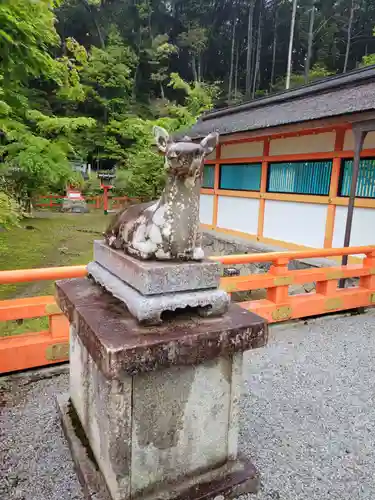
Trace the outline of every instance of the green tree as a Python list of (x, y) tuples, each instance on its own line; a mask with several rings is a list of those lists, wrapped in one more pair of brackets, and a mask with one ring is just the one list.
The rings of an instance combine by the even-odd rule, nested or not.
[(181, 33), (178, 38), (181, 46), (187, 49), (191, 59), (191, 66), (194, 79), (195, 82), (201, 82), (203, 78), (202, 71), (202, 55), (207, 46), (208, 38), (207, 29), (200, 26), (195, 23), (192, 23), (187, 30)]
[(69, 158), (80, 154), (71, 140), (75, 132), (93, 126), (95, 122), (92, 118), (68, 118), (55, 116), (49, 108), (48, 115), (38, 109), (38, 92), (33, 92), (33, 88), (46, 86), (52, 94), (56, 94), (59, 88), (63, 86), (66, 67), (63, 63), (52, 56), (52, 50), (58, 46), (59, 39), (54, 26), (53, 2), (46, 0), (35, 2), (28, 0), (3, 0), (0, 6), (0, 49), (3, 56), (0, 63), (0, 129), (2, 134), (0, 147), (2, 180), (2, 190), (6, 190), (28, 208), (33, 196), (42, 191), (61, 188), (75, 177), (70, 167)]
[[(190, 126), (205, 109), (281, 90), (285, 85), (293, 2), (288, 0), (211, 0), (63, 0), (1, 0), (0, 5), (0, 117), (1, 189), (15, 199), (29, 200), (40, 191), (63, 189), (66, 182), (79, 182), (70, 168), (71, 161), (92, 157), (99, 166), (107, 160), (118, 166), (118, 188), (129, 194), (152, 197), (161, 190), (163, 176), (162, 159), (151, 146), (152, 124), (162, 123), (171, 131)], [(375, 22), (375, 3), (371, 0), (298, 0), (290, 63), (292, 88), (357, 66), (374, 63), (375, 39), (372, 33)]]
[[(88, 54), (87, 59), (81, 70), (81, 80), (87, 91), (86, 112), (95, 115), (95, 107), (104, 110), (108, 116), (118, 113), (123, 113), (131, 99), (135, 65), (137, 60), (134, 53), (122, 40), (117, 30), (112, 30), (108, 37), (107, 43), (105, 48), (92, 47)], [(91, 105), (93, 109), (89, 109)]]
[[(362, 66), (366, 66), (375, 65), (375, 53), (371, 53), (373, 54), (366, 54), (362, 59)], [(375, 37), (375, 29), (374, 27), (373, 34), (374, 39)]]
[[(102, 49), (108, 46), (108, 38), (114, 25), (117, 29), (122, 43), (131, 48), (137, 56), (135, 75), (133, 79), (133, 94), (142, 115), (147, 112), (153, 96), (164, 94), (165, 99), (175, 100), (174, 88), (166, 86), (170, 73), (178, 73), (184, 80), (203, 81), (210, 83), (221, 82), (221, 87), (226, 89), (224, 103), (228, 101), (228, 89), (235, 99), (248, 99), (256, 89), (255, 96), (274, 88), (274, 81), (285, 79), (287, 64), (293, 1), (286, 0), (209, 0), (202, 2), (195, 0), (102, 0), (95, 5), (89, 0), (65, 0), (59, 8), (59, 31), (65, 40), (71, 35), (89, 50), (92, 45)], [(293, 75), (308, 74), (314, 65), (323, 67), (333, 74), (356, 68), (361, 62), (363, 57), (375, 52), (375, 41), (371, 34), (375, 21), (375, 1), (368, 0), (298, 0), (297, 4), (291, 61), (291, 71)], [(179, 47), (178, 57), (168, 57), (161, 62), (155, 51), (164, 36), (168, 44)], [(99, 38), (97, 26), (102, 34)]]
[(125, 152), (126, 159), (117, 172), (116, 189), (122, 194), (143, 197), (151, 199), (159, 195), (164, 185), (163, 157), (159, 154), (153, 142), (152, 129), (153, 125), (159, 125), (171, 132), (182, 130), (192, 125), (200, 114), (207, 110), (212, 109), (214, 101), (220, 91), (217, 85), (200, 84), (196, 82), (192, 84), (187, 83), (177, 74), (172, 73), (169, 86), (183, 94), (183, 104), (167, 103), (163, 112), (164, 116), (154, 120), (129, 117), (123, 122), (123, 132), (135, 142)]
[[(308, 82), (319, 80), (327, 77), (332, 76), (332, 73), (323, 66), (316, 63), (309, 72), (308, 78)], [(306, 75), (301, 73), (299, 74), (295, 73), (291, 75), (290, 82), (290, 88), (295, 88), (303, 85), (305, 82)], [(276, 83), (273, 88), (273, 90), (283, 90), (285, 87), (285, 79), (281, 77)]]
[(165, 99), (164, 83), (168, 78), (169, 61), (172, 56), (178, 53), (178, 48), (169, 42), (169, 36), (164, 34), (162, 35), (158, 35), (153, 39), (151, 48), (147, 50), (150, 58), (150, 64), (153, 68), (151, 75), (152, 80), (159, 83), (160, 87), (161, 98)]
[(375, 54), (370, 54), (365, 56), (364, 56), (362, 60), (362, 65), (365, 66), (375, 65)]
[(19, 207), (15, 201), (9, 195), (4, 192), (0, 192), (0, 228), (3, 228), (7, 229), (17, 225), (20, 217), (20, 211)]

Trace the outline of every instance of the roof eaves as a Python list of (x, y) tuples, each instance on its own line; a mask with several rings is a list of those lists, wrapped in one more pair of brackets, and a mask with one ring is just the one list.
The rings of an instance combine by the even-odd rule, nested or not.
[(375, 65), (350, 72), (344, 75), (339, 75), (314, 82), (311, 84), (294, 89), (281, 92), (274, 95), (265, 97), (245, 103), (222, 109), (216, 111), (214, 110), (202, 115), (197, 123), (209, 121), (209, 120), (238, 113), (260, 107), (287, 101), (315, 94), (323, 93), (327, 91), (364, 83), (367, 80), (375, 80)]

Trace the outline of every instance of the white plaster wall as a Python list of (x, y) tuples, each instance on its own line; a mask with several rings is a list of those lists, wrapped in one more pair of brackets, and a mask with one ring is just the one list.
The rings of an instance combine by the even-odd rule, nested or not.
[(251, 234), (257, 234), (258, 221), (259, 203), (258, 199), (219, 196), (218, 203), (218, 209), (217, 226), (224, 229), (229, 229)]
[(259, 141), (261, 142), (255, 141), (257, 142), (252, 142), (236, 144), (222, 145), (221, 150), (221, 155), (220, 155), (222, 159), (229, 158), (237, 158), (248, 157), (261, 156), (263, 155), (264, 141)]
[(200, 222), (204, 224), (212, 225), (213, 219), (213, 209), (214, 197), (213, 195), (209, 195), (201, 194), (200, 199)]
[(213, 152), (205, 157), (206, 160), (215, 160), (216, 158), (216, 148)]
[(270, 141), (270, 155), (304, 154), (319, 152), (334, 151), (335, 137), (336, 137), (335, 132), (326, 132), (328, 133), (314, 134), (297, 137), (293, 137), (276, 139)]
[(255, 133), (249, 133), (243, 132), (245, 133), (241, 133), (229, 134), (224, 136), (220, 136), (220, 142), (222, 143), (226, 141), (230, 141), (235, 140), (250, 138), (254, 138)]
[[(375, 245), (375, 209), (369, 208), (354, 208), (353, 221), (350, 244), (350, 246), (358, 246)], [(343, 247), (345, 228), (347, 216), (347, 207), (339, 206), (336, 209), (336, 213), (334, 229), (333, 244), (334, 247)]]
[(265, 205), (264, 230), (264, 237), (311, 247), (323, 248), (324, 244), (325, 230), (327, 211), (327, 205), (266, 200)]
[[(354, 150), (354, 139), (353, 134), (351, 130), (347, 130), (345, 134), (344, 145), (344, 150)], [(375, 132), (371, 132), (369, 133), (368, 133), (365, 139), (363, 149), (371, 149), (375, 148)]]

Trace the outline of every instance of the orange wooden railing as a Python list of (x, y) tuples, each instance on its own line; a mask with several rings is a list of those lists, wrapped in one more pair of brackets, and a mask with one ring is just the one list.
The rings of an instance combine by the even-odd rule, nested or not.
[[(61, 207), (64, 196), (58, 195), (49, 194), (41, 196), (36, 200), (35, 205), (37, 207), (49, 207), (47, 208)], [(130, 198), (126, 196), (108, 196), (109, 206), (110, 209), (114, 209), (121, 208), (125, 203), (130, 202), (135, 202), (139, 201), (139, 198)], [(104, 205), (102, 195), (95, 196), (83, 196), (84, 200), (91, 206), (96, 209), (103, 209)]]
[[(69, 354), (69, 325), (68, 321), (57, 305), (53, 296), (21, 298), (0, 301), (0, 321), (10, 321), (44, 317), (48, 317), (48, 330), (5, 337), (0, 337), (0, 373), (4, 373), (53, 364), (68, 360)], [(86, 266), (71, 266), (65, 267), (4, 271), (0, 271), (0, 284), (7, 284), (23, 282), (64, 279), (76, 277), (82, 277), (87, 274)]]
[[(223, 277), (221, 281), (221, 287), (231, 293), (237, 291), (248, 291), (260, 289), (267, 289), (266, 299), (249, 301), (238, 303), (241, 307), (256, 313), (265, 318), (271, 323), (363, 307), (375, 305), (375, 246), (333, 249), (323, 249), (315, 250), (238, 255), (211, 257), (211, 259), (220, 262), (225, 265), (244, 264), (264, 262), (272, 262), (269, 272), (262, 274), (256, 274), (245, 276)], [(298, 270), (289, 270), (288, 265), (290, 261), (298, 259), (332, 257), (365, 254), (362, 264)], [(289, 285), (301, 285), (312, 282), (316, 282), (316, 292), (293, 295), (289, 295)], [(338, 281), (346, 278), (359, 278), (359, 285), (348, 288), (338, 288)]]
[[(211, 259), (228, 265), (268, 262), (272, 264), (268, 273), (221, 278), (221, 287), (229, 292), (254, 290), (263, 288), (267, 290), (266, 299), (238, 303), (243, 307), (264, 317), (271, 323), (357, 308), (375, 305), (375, 246), (343, 248), (341, 249), (325, 249), (304, 251), (264, 253), (211, 257)], [(0, 321), (7, 321), (48, 316), (49, 330), (0, 338), (0, 373), (15, 371), (57, 363), (68, 360), (68, 322), (58, 307), (53, 297), (33, 297), (0, 301)], [(87, 274), (86, 266), (72, 266), (68, 267), (6, 271), (0, 271), (0, 284), (82, 277)], [(289, 270), (288, 265), (291, 260), (365, 254), (362, 264), (298, 270)], [(295, 284), (303, 284), (316, 281), (316, 292), (289, 296), (289, 286)], [(359, 278), (358, 286), (342, 289), (338, 289), (338, 280), (345, 278)]]
[(47, 268), (35, 269), (12, 270), (0, 271), (0, 285), (24, 282), (28, 282), (52, 280), (64, 279), (82, 277), (87, 274), (86, 266), (71, 266)]

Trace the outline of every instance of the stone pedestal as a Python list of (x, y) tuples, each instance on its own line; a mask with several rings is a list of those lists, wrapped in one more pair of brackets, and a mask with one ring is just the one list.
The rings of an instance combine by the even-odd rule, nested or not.
[(70, 399), (59, 399), (64, 427), (87, 498), (98, 500), (127, 500), (140, 498), (152, 500), (213, 499), (221, 494), (226, 498), (245, 492), (255, 492), (259, 483), (255, 467), (238, 457), (239, 404), (242, 386), (242, 352), (262, 346), (267, 342), (267, 327), (263, 319), (234, 305), (221, 318), (205, 318), (185, 315), (152, 327), (143, 326), (112, 297), (88, 279), (77, 279), (57, 282), (57, 299), (62, 310), (68, 317), (71, 325), (70, 350)]
[(139, 321), (148, 324), (161, 324), (163, 313), (174, 311), (188, 307), (193, 308), (202, 316), (221, 316), (228, 310), (230, 299), (225, 291), (218, 288), (220, 277), (220, 268), (218, 264), (212, 261), (192, 262), (142, 261), (110, 247), (104, 241), (94, 241), (94, 262), (88, 263), (88, 273), (97, 282), (122, 302)]

